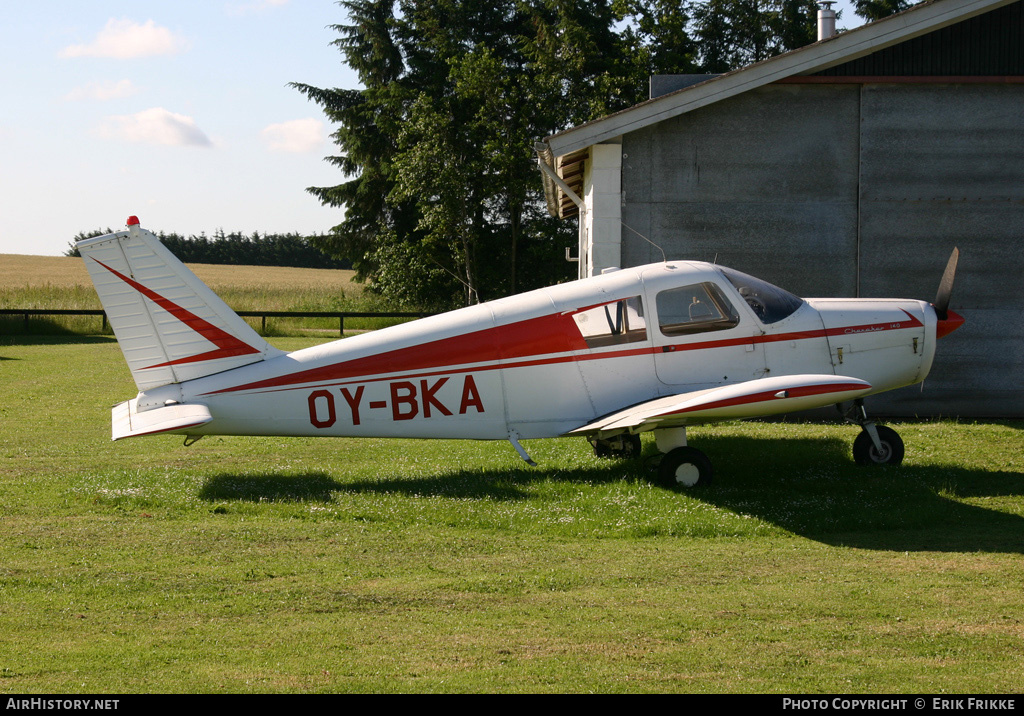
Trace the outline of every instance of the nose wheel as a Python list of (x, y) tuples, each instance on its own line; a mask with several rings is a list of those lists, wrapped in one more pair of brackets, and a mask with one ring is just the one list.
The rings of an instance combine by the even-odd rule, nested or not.
[(854, 408), (854, 418), (846, 418), (861, 425), (862, 431), (853, 442), (853, 454), (855, 463), (862, 466), (883, 465), (898, 465), (902, 463), (904, 456), (904, 444), (898, 433), (889, 427), (876, 425), (873, 421), (868, 419), (862, 400), (856, 400)]
[(877, 444), (867, 427), (858, 435), (853, 444), (853, 453), (855, 462), (859, 465), (865, 466), (872, 465), (900, 465), (904, 457), (904, 444), (897, 432), (888, 427), (871, 425), (877, 434)]

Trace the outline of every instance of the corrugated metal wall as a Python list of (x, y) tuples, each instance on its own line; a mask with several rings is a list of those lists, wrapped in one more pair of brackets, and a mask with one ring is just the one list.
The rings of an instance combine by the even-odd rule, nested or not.
[[(804, 296), (906, 297), (933, 300), (949, 251), (958, 245), (962, 256), (951, 306), (967, 318), (966, 326), (942, 341), (932, 374), (924, 385), (873, 398), (872, 410), (893, 415), (1024, 416), (1024, 82), (1024, 2), (1017, 3), (837, 67), (822, 75), (836, 76), (836, 84), (780, 84), (761, 88), (625, 135), (622, 139), (623, 223), (661, 245), (670, 258), (712, 260), (761, 276)], [(660, 261), (660, 253), (629, 231), (623, 231), (622, 265)]]
[[(715, 260), (773, 281), (804, 296), (870, 296), (933, 299), (947, 257), (954, 244), (963, 252), (952, 306), (967, 318), (966, 326), (943, 341), (931, 376), (922, 390), (916, 386), (872, 399), (872, 410), (884, 415), (1024, 416), (1024, 150), (1024, 84), (971, 85), (777, 85), (750, 92), (623, 137), (623, 222), (662, 245), (669, 257)], [(661, 260), (649, 243), (623, 232), (623, 265)]]

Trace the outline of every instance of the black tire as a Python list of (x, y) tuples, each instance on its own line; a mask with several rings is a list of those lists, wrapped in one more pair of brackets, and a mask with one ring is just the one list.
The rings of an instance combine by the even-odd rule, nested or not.
[(862, 431), (855, 440), (853, 446), (853, 452), (855, 463), (862, 466), (885, 465), (900, 465), (904, 457), (904, 443), (896, 431), (884, 426), (875, 426), (882, 446), (881, 452), (876, 448), (870, 436), (866, 430)]
[(709, 458), (702, 452), (694, 448), (686, 446), (673, 449), (664, 455), (658, 467), (659, 482), (666, 487), (705, 487), (711, 483), (713, 476), (713, 467)]

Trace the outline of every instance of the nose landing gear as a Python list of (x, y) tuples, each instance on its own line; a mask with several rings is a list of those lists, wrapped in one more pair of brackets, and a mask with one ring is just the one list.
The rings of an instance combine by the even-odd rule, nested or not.
[(846, 420), (860, 424), (862, 431), (853, 442), (853, 453), (856, 464), (864, 466), (877, 465), (898, 465), (902, 463), (904, 456), (904, 443), (896, 431), (885, 426), (880, 426), (868, 418), (862, 399), (857, 399), (850, 413), (845, 414)]

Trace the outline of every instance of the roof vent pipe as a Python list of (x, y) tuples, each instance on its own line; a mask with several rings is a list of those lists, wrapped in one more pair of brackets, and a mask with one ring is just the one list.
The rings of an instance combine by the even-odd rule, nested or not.
[(836, 12), (831, 8), (836, 0), (821, 0), (819, 3), (819, 9), (817, 15), (817, 26), (818, 30), (817, 39), (820, 41), (831, 37), (836, 34)]

